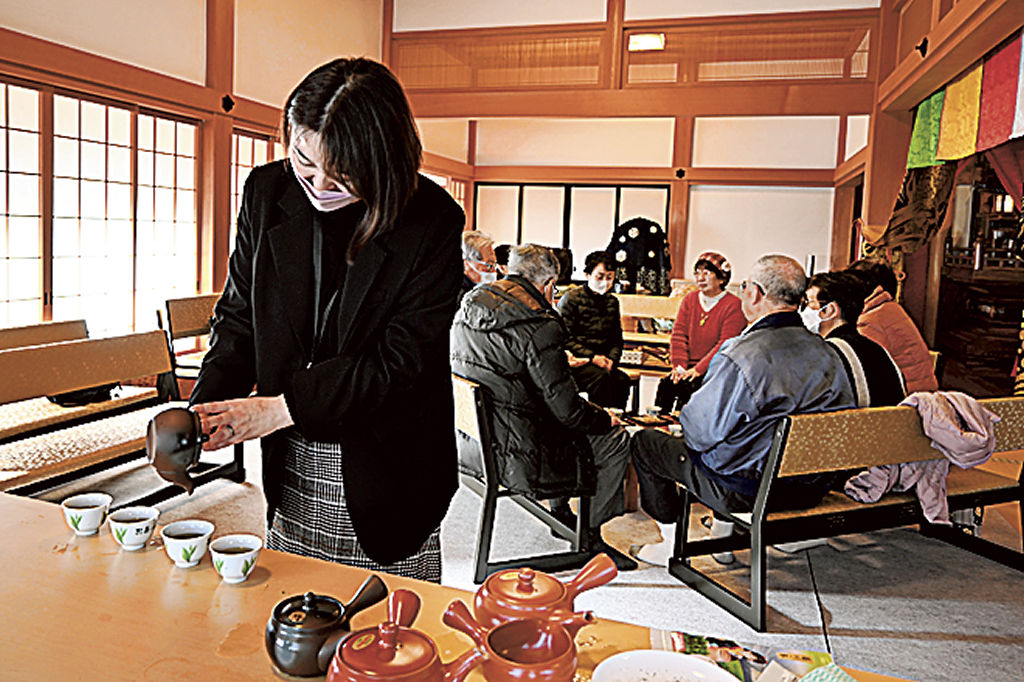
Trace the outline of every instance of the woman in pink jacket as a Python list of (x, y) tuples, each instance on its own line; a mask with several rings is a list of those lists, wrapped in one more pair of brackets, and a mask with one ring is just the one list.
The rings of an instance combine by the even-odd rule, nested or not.
[(864, 309), (857, 322), (858, 331), (864, 336), (883, 346), (890, 354), (903, 373), (908, 393), (919, 391), (934, 391), (939, 388), (929, 350), (913, 321), (902, 307), (895, 301), (897, 281), (892, 269), (881, 263), (862, 259), (851, 264), (848, 269), (861, 278), (871, 292), (865, 300)]

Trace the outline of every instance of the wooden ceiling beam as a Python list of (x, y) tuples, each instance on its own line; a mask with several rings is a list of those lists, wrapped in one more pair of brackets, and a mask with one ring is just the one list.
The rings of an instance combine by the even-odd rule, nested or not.
[(871, 112), (874, 101), (874, 84), (869, 82), (807, 83), (806, 82), (766, 83), (704, 84), (688, 86), (650, 87), (631, 87), (620, 90), (575, 88), (494, 92), (472, 91), (451, 92), (427, 91), (409, 91), (409, 97), (415, 116), (423, 118), (447, 117), (464, 118), (500, 117), (624, 117), (831, 115), (866, 114)]

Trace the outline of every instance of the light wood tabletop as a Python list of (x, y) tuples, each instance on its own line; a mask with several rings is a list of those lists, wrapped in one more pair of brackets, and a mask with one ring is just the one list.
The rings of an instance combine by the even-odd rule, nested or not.
[[(285, 597), (312, 591), (347, 601), (370, 572), (264, 549), (250, 579), (236, 586), (222, 583), (207, 554), (194, 569), (175, 568), (156, 538), (138, 552), (121, 551), (104, 522), (95, 536), (77, 537), (66, 527), (59, 505), (0, 493), (0, 515), (5, 529), (0, 561), (0, 639), (3, 643), (3, 681), (58, 679), (91, 680), (231, 680), (236, 682), (283, 679), (274, 669), (264, 647), (264, 628), (274, 606)], [(471, 592), (380, 574), (390, 589), (407, 588), (417, 592), (424, 602), (414, 627), (433, 637), (447, 662), (471, 647), (470, 638), (441, 624), (441, 614), (455, 598), (473, 604)], [(599, 622), (579, 632), (580, 673), (576, 680), (589, 680), (593, 666), (618, 651), (651, 647), (649, 629), (608, 620), (598, 614)], [(355, 616), (352, 628), (361, 629), (382, 622), (385, 612), (383, 603)], [(855, 678), (870, 682), (897, 679), (858, 671)], [(230, 528), (216, 528), (214, 538), (234, 531)], [(478, 670), (468, 679), (483, 680)]]

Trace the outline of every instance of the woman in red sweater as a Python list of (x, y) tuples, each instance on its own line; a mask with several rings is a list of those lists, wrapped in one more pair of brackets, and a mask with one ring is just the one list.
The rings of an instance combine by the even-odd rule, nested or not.
[(747, 323), (738, 297), (724, 290), (731, 277), (731, 265), (723, 255), (709, 251), (699, 255), (694, 266), (694, 274), (698, 290), (687, 294), (681, 302), (673, 328), (670, 343), (672, 373), (660, 381), (655, 402), (665, 412), (679, 410), (699, 387), (713, 357), (724, 341), (739, 334)]

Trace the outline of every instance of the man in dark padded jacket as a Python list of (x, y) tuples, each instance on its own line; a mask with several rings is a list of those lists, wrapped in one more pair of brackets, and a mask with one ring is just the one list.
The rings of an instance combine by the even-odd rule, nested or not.
[(605, 410), (583, 399), (572, 377), (565, 351), (567, 331), (550, 303), (560, 266), (552, 251), (540, 246), (526, 245), (511, 250), (508, 278), (476, 287), (464, 297), (451, 331), (451, 365), (454, 373), (482, 384), (492, 417), (492, 445), (499, 464), (502, 485), (536, 499), (552, 499), (552, 507), (561, 518), (571, 521), (567, 497), (592, 490), (589, 522), (592, 551), (609, 553), (621, 570), (636, 568), (637, 564), (601, 541), (600, 525), (623, 512), (623, 478), (631, 453), (631, 439), (623, 427)]

